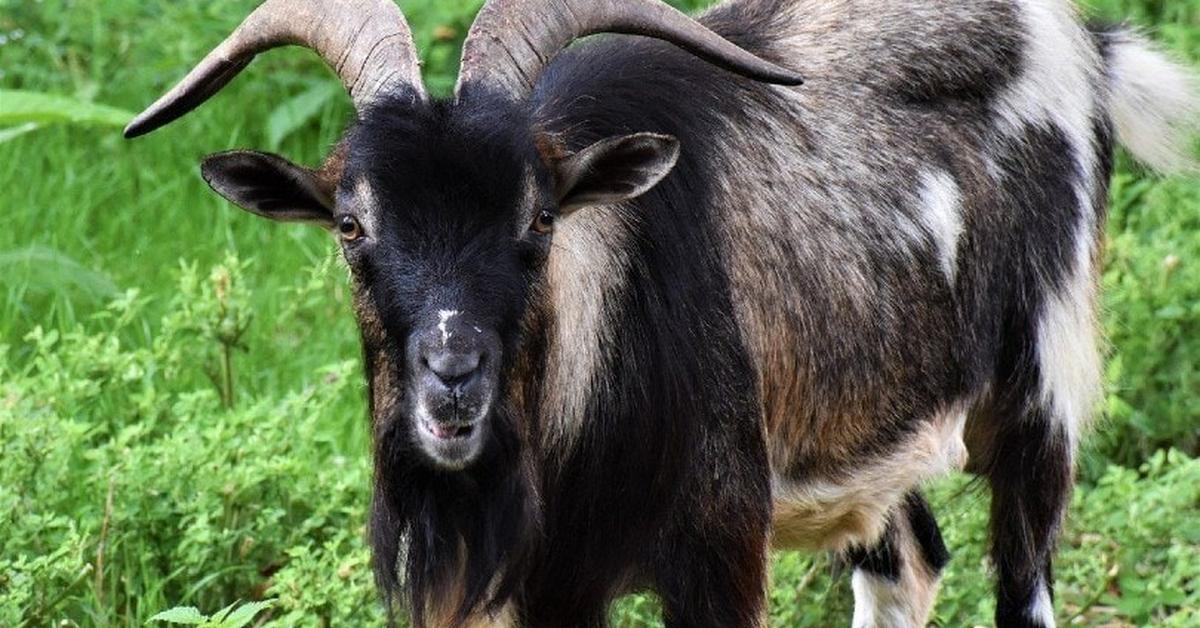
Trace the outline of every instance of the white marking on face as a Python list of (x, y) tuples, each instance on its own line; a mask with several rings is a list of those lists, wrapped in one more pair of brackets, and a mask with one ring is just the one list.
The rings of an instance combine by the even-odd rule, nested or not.
[(526, 215), (531, 217), (535, 215), (539, 198), (539, 187), (537, 184), (536, 174), (531, 165), (525, 167), (522, 183), (522, 197), (520, 201), (520, 208)]
[(415, 406), (415, 413), (417, 416), (419, 422), (424, 423), (432, 423), (436, 421), (426, 405), (425, 401), (419, 394)]
[(452, 333), (448, 329), (447, 323), (453, 318), (461, 314), (461, 312), (454, 310), (440, 310), (439, 315), (440, 321), (438, 325), (438, 328), (441, 334), (441, 341), (443, 345), (446, 345), (452, 337)]

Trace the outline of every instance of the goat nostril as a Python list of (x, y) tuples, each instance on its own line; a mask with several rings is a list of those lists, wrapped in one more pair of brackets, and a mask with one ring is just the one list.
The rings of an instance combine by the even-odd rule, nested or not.
[(450, 389), (454, 389), (465, 382), (470, 377), (470, 373), (453, 375), (434, 370), (433, 373), (442, 383), (446, 387)]
[(443, 385), (451, 389), (457, 388), (468, 382), (478, 370), (481, 362), (481, 355), (476, 353), (463, 354), (459, 353), (440, 353), (421, 357), (423, 365), (440, 380)]

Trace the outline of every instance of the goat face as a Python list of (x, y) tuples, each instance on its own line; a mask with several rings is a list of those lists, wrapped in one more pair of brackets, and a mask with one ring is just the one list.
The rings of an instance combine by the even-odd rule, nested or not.
[(521, 346), (521, 330), (550, 254), (554, 223), (587, 206), (617, 203), (640, 196), (668, 174), (678, 158), (678, 143), (671, 137), (646, 134), (607, 138), (572, 153), (555, 140), (536, 137), (515, 108), (498, 99), (466, 105), (395, 98), (365, 112), (323, 169), (313, 172), (272, 155), (244, 152), (218, 154), (204, 161), (203, 174), (217, 192), (254, 213), (274, 219), (319, 223), (338, 236), (356, 287), (356, 308), (371, 376), (373, 419), (377, 428), (395, 429), (401, 421), (409, 442), (430, 466), (449, 471), (465, 470), (486, 451), (490, 433), (513, 426), (497, 416), (505, 404), (506, 376)]
[(520, 341), (520, 327), (532, 288), (540, 276), (550, 247), (550, 233), (540, 228), (553, 208), (546, 173), (514, 137), (481, 128), (460, 126), (442, 112), (401, 112), (395, 107), (370, 114), (348, 137), (349, 152), (332, 218), (359, 293), (357, 308), (367, 353), (385, 356), (373, 367), (393, 372), (374, 372), (372, 385), (396, 396), (397, 404), (377, 404), (375, 422), (383, 426), (401, 420), (409, 442), (430, 465), (445, 470), (461, 470), (471, 465), (485, 450), (490, 432), (506, 428), (495, 415), (503, 403), (504, 378)]

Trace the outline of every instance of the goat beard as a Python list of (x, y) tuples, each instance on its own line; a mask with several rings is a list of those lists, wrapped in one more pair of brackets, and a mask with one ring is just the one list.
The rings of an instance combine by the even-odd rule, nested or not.
[(490, 419), (489, 436), (479, 459), (468, 469), (452, 472), (434, 469), (425, 464), (415, 447), (410, 420), (390, 420), (375, 438), (375, 482), (369, 533), (376, 581), (391, 616), (398, 605), (407, 606), (414, 628), (423, 628), (428, 622), (459, 624), (478, 611), (495, 612), (517, 593), (533, 552), (540, 524), (531, 460), (521, 440), (515, 412), (498, 410)]

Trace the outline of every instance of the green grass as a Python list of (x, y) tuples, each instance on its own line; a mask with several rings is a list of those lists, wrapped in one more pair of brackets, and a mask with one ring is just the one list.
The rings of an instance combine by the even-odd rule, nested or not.
[[(316, 164), (353, 113), (334, 80), (314, 55), (293, 50), (264, 54), (243, 77), (186, 120), (133, 143), (121, 140), (112, 109), (135, 112), (173, 83), (257, 3), (253, 0), (138, 1), (0, 0), (0, 207), (6, 220), (0, 244), (0, 625), (135, 625), (174, 605), (193, 605), (210, 614), (239, 600), (274, 599), (264, 615), (287, 625), (380, 623), (361, 533), (368, 494), (369, 460), (357, 337), (349, 309), (346, 279), (327, 236), (307, 228), (273, 226), (234, 209), (209, 192), (197, 173), (202, 155), (234, 147), (272, 148), (303, 163)], [(1200, 181), (1145, 174), (1123, 158), (1114, 184), (1105, 280), (1105, 325), (1112, 345), (1106, 413), (1091, 441), (1059, 567), (1059, 616), (1090, 625), (1196, 625), (1200, 598), (1200, 463), (1196, 459), (1200, 398)], [(936, 506), (955, 554), (936, 613), (941, 626), (988, 624), (992, 605), (983, 557), (986, 498), (954, 477), (934, 489)], [(850, 616), (847, 578), (835, 576), (827, 557), (783, 552), (777, 559), (771, 596), (773, 626), (844, 625)], [(423, 51), (430, 88), (444, 94), (453, 83), (459, 43), (480, 1), (403, 1)], [(1193, 0), (1094, 0), (1088, 3), (1098, 15), (1132, 18), (1184, 58), (1200, 59), (1200, 3)], [(632, 597), (616, 613), (618, 625), (655, 625), (653, 600)], [(236, 347), (219, 332), (234, 319), (249, 326)], [(15, 92), (54, 95), (52, 101), (14, 97)]]

